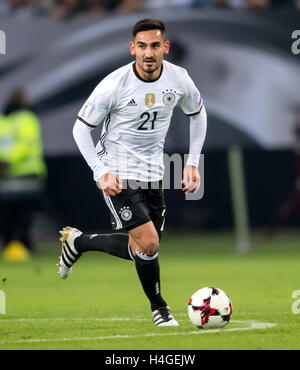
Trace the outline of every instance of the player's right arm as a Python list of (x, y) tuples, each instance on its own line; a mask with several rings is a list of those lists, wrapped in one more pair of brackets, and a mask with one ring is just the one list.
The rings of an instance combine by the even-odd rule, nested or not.
[(95, 181), (96, 181), (107, 196), (113, 196), (121, 192), (122, 188), (122, 180), (116, 175), (108, 172), (100, 160), (97, 154), (91, 134), (93, 128), (85, 124), (79, 119), (77, 119), (73, 128), (73, 136), (78, 147), (81, 153), (89, 166), (93, 172)]
[(77, 119), (73, 128), (73, 136), (80, 151), (87, 163), (93, 172), (94, 178), (106, 195), (113, 196), (121, 192), (121, 180), (116, 174), (109, 173), (98, 157), (91, 133), (93, 129), (97, 127), (103, 120), (108, 113), (112, 110), (114, 102), (111, 91), (108, 87), (104, 80), (98, 85), (79, 112)]

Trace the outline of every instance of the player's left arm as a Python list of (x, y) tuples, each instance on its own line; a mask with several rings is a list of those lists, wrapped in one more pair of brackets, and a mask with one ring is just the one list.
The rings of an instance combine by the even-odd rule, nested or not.
[(207, 116), (205, 108), (202, 102), (202, 106), (200, 108), (200, 112), (190, 116), (190, 136), (189, 153), (187, 161), (183, 171), (183, 176), (182, 183), (184, 186), (182, 190), (186, 193), (193, 193), (197, 192), (200, 187), (201, 181), (199, 172), (198, 167), (201, 153), (204, 142), (206, 136), (207, 126)]

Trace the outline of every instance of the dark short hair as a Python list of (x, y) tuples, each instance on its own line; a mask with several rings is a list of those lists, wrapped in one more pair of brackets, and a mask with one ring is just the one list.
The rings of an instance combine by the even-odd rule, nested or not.
[(132, 35), (134, 39), (138, 33), (143, 31), (154, 30), (160, 30), (163, 38), (166, 39), (166, 29), (164, 24), (162, 21), (154, 19), (142, 19), (135, 24), (132, 30)]

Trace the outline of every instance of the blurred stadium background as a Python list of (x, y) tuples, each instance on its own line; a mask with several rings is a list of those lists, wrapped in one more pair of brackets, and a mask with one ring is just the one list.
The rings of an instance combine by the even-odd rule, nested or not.
[[(6, 55), (0, 55), (0, 112), (4, 105), (8, 94), (15, 87), (23, 87), (40, 119), (48, 174), (45, 196), (35, 216), (31, 232), (37, 242), (54, 240), (61, 226), (71, 225), (87, 231), (110, 231), (108, 213), (93, 181), (91, 172), (81, 156), (72, 136), (72, 129), (78, 111), (89, 94), (101, 79), (115, 69), (130, 61), (129, 46), (132, 25), (141, 18), (152, 17), (162, 19), (166, 24), (172, 51), (167, 59), (186, 68), (199, 88), (205, 102), (208, 115), (208, 130), (204, 148), (204, 197), (198, 201), (186, 201), (179, 190), (166, 190), (167, 216), (166, 230), (171, 231), (229, 231), (235, 228), (235, 212), (243, 212), (238, 203), (236, 209), (231, 179), (244, 173), (246, 212), (251, 230), (259, 229), (267, 233), (283, 227), (299, 231), (300, 205), (297, 198), (300, 175), (300, 160), (297, 153), (297, 125), (300, 126), (300, 58), (291, 51), (293, 31), (299, 28), (300, 1), (242, 0), (93, 0), (7, 0), (0, 3), (0, 28), (6, 34)], [(188, 120), (177, 108), (166, 141), (166, 153), (186, 153), (188, 149)], [(241, 154), (243, 172), (230, 171), (230, 153)], [(290, 194), (296, 195), (289, 204)], [(95, 138), (100, 131), (95, 130)], [(231, 150), (239, 147), (237, 152)]]

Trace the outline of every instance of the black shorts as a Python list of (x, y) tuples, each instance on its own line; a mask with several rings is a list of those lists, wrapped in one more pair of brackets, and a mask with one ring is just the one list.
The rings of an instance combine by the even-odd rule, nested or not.
[(160, 237), (164, 227), (165, 213), (166, 208), (162, 186), (162, 181), (153, 183), (149, 183), (133, 180), (123, 180), (123, 188), (120, 193), (112, 197), (108, 196), (102, 191), (106, 204), (108, 207), (110, 212), (112, 229), (117, 230), (128, 231), (147, 222), (152, 221)]

